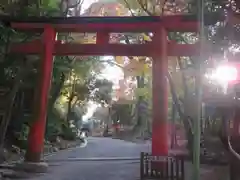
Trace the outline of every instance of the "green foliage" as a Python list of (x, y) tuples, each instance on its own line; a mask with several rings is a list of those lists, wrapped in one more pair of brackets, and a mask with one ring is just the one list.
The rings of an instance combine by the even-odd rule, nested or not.
[[(95, 57), (91, 56), (93, 57), (76, 57), (76, 58), (72, 60), (70, 67), (69, 65), (69, 70), (67, 75), (68, 77), (65, 81), (63, 87), (62, 85), (61, 93), (61, 97), (65, 97), (66, 101), (63, 100), (59, 102), (62, 104), (67, 104), (67, 115), (66, 115), (68, 120), (73, 120), (77, 121), (81, 120), (82, 115), (85, 111), (85, 106), (87, 101), (91, 99), (92, 100), (100, 101), (100, 99), (103, 100), (107, 99), (109, 101), (109, 96), (107, 96), (108, 92), (103, 92), (101, 91), (104, 84), (100, 85), (98, 80), (96, 80), (96, 74), (98, 74), (101, 69), (98, 65), (102, 66), (99, 62), (99, 57)], [(81, 114), (77, 113), (75, 111), (80, 108), (81, 108)]]
[(131, 8), (129, 9), (137, 10), (141, 9), (140, 4), (139, 6), (138, 0), (118, 0), (121, 4), (125, 5), (126, 8)]
[(71, 128), (67, 126), (63, 126), (61, 135), (60, 135), (63, 139), (71, 141), (76, 140), (76, 136), (77, 136), (75, 129)]
[(49, 9), (53, 8), (51, 9), (57, 9), (58, 7), (58, 3), (60, 2), (53, 0), (41, 0), (41, 9), (42, 7), (43, 11), (47, 11), (50, 12), (51, 15), (51, 11)]
[(135, 95), (138, 97), (144, 97), (144, 99), (150, 99), (152, 97), (151, 94), (151, 89), (149, 87), (146, 87), (142, 88), (137, 88), (135, 91)]
[(16, 146), (17, 145), (19, 148), (23, 149), (27, 149), (27, 143), (29, 130), (29, 126), (28, 126), (25, 124), (24, 124), (20, 127), (22, 127), (20, 132), (15, 132), (15, 135), (16, 141), (14, 142)]
[[(169, 115), (172, 104), (172, 98), (175, 102), (174, 103), (178, 105), (178, 114), (185, 123), (184, 124), (187, 132), (189, 130), (191, 125), (192, 119), (197, 116), (191, 112), (195, 112), (191, 105), (195, 103), (194, 98), (195, 100), (196, 89), (198, 89), (198, 84), (195, 83), (195, 73), (189, 73), (196, 71), (197, 66), (196, 65), (199, 60), (198, 58), (185, 58), (178, 58), (176, 64), (169, 64), (169, 68), (170, 76), (168, 76), (169, 81), (173, 82), (175, 86), (171, 86), (172, 89), (169, 94), (172, 96), (169, 100)], [(199, 9), (197, 5), (199, 3), (195, 0), (187, 1), (177, 1), (164, 3), (161, 1), (130, 0), (129, 0), (120, 0), (118, 1), (126, 6), (126, 7), (135, 11), (134, 15), (141, 15), (145, 14), (150, 15), (156, 15), (180, 13), (183, 12), (184, 14), (187, 12), (193, 14), (198, 14)], [(239, 42), (240, 40), (238, 35), (239, 33), (239, 28), (235, 27), (231, 27), (228, 23), (218, 23), (204, 29), (205, 33), (206, 43), (213, 45), (212, 57), (217, 56), (223, 57), (225, 52), (229, 53), (229, 47), (234, 46), (239, 48)], [(205, 9), (205, 13), (212, 12), (219, 12), (224, 14), (224, 10), (226, 13), (226, 9), (230, 10), (232, 5), (233, 11), (237, 11), (240, 7), (238, 1), (232, 2), (230, 6), (230, 1), (220, 0), (216, 0), (212, 1), (206, 0), (204, 3)], [(189, 33), (171, 32), (169, 35), (169, 40), (174, 40), (181, 44), (192, 44), (196, 43), (199, 39), (197, 33)], [(151, 87), (149, 84), (142, 87), (138, 87), (135, 91), (135, 95), (137, 99), (141, 98), (151, 100)], [(209, 67), (210, 64), (209, 59), (206, 58), (202, 63), (204, 67)], [(176, 96), (177, 97), (173, 98), (173, 91)], [(171, 2), (175, 4), (174, 6), (171, 6)], [(191, 132), (188, 135), (192, 136)], [(137, 105), (135, 109), (137, 111)], [(235, 10), (233, 7), (235, 5)], [(162, 11), (164, 8), (164, 12)]]
[(95, 79), (92, 83), (90, 88), (93, 93), (92, 92), (92, 97), (95, 101), (100, 103), (101, 104), (110, 104), (112, 99), (112, 89), (113, 83), (105, 79)]
[(130, 125), (132, 122), (131, 123), (132, 115), (132, 104), (113, 104), (112, 107), (112, 113), (111, 117), (113, 121), (113, 123), (118, 123), (116, 122), (120, 121), (120, 124), (126, 125)]
[[(105, 104), (111, 104), (112, 83), (104, 79), (97, 79), (96, 75), (99, 71), (100, 64), (99, 57), (55, 57), (54, 62), (54, 67), (52, 77), (52, 86), (49, 98), (49, 111), (46, 137), (49, 137), (61, 134), (69, 139), (73, 138), (76, 134), (61, 117), (52, 112), (55, 102), (61, 96), (65, 96), (70, 105), (70, 112), (72, 112), (73, 107), (77, 104), (83, 107), (85, 102), (90, 99)], [(8, 82), (16, 76), (16, 73), (20, 66), (19, 59), (35, 61), (39, 59), (35, 57), (17, 57), (13, 55), (6, 56), (6, 50), (9, 40), (19, 42), (39, 38), (39, 34), (28, 34), (18, 32), (0, 25), (0, 73), (1, 82)], [(58, 2), (53, 0), (42, 0), (40, 4), (39, 1), (27, 1), (27, 3), (22, 1), (15, 3), (9, 4), (9, 1), (4, 1), (0, 3), (5, 13), (24, 17), (31, 16), (58, 16), (63, 14), (60, 10)], [(239, 45), (239, 38), (236, 36), (230, 40), (229, 35), (229, 27), (221, 23), (210, 28), (206, 28), (207, 39), (214, 44), (215, 52), (222, 53), (223, 48), (228, 49), (229, 45), (233, 43)], [(155, 1), (133, 0), (118, 0), (129, 8), (135, 10), (135, 15), (152, 14), (161, 15), (162, 6), (154, 6)], [(185, 96), (194, 94), (195, 89), (194, 82), (194, 78), (185, 73), (182, 76), (182, 83), (177, 84), (182, 88), (175, 89), (178, 99), (184, 99)], [(135, 90), (136, 99), (144, 100), (151, 102), (151, 84), (150, 86), (151, 77), (144, 79), (144, 83)], [(169, 39), (177, 41), (179, 43), (193, 43), (199, 39), (195, 33), (169, 33)], [(213, 1), (206, 1), (206, 8), (208, 12), (224, 11), (226, 2), (218, 0)], [(120, 105), (116, 109), (122, 122), (126, 123), (131, 116), (130, 110), (132, 109), (132, 105)], [(176, 70), (176, 68), (184, 69), (195, 68), (196, 59), (182, 58), (176, 66), (168, 68)], [(34, 62), (32, 65), (32, 72), (29, 73), (28, 78), (24, 80), (24, 84), (29, 84), (33, 89), (36, 81), (36, 74), (38, 63)], [(190, 5), (188, 11), (197, 14), (196, 1), (190, 1)], [(72, 40), (69, 34), (61, 34), (58, 35), (58, 39), (70, 41)], [(27, 130), (23, 129), (21, 132), (22, 134), (20, 139), (25, 139)], [(184, 114), (188, 114), (189, 109), (182, 108)], [(232, 33), (237, 29), (230, 28)], [(179, 101), (180, 106), (185, 104), (183, 103)], [(217, 8), (221, 5), (224, 8)], [(137, 37), (133, 37), (138, 41)], [(180, 67), (181, 61), (183, 65)], [(136, 106), (135, 111), (139, 107)], [(151, 109), (149, 102), (149, 109)], [(117, 120), (119, 117), (115, 117)]]
[[(61, 126), (64, 124), (68, 127), (68, 125), (55, 111), (53, 107), (56, 101), (64, 89), (68, 89), (67, 91), (72, 91), (68, 87), (64, 86), (65, 82), (68, 78), (70, 73), (74, 72), (75, 76), (77, 77), (78, 81), (74, 90), (74, 96), (83, 101), (87, 98), (89, 93), (88, 84), (90, 83), (89, 79), (91, 79), (91, 72), (96, 70), (98, 57), (81, 58), (81, 57), (73, 58), (75, 57), (55, 57), (54, 62), (54, 67), (52, 75), (52, 88), (49, 97), (48, 120), (46, 130), (46, 137), (49, 138), (63, 133), (70, 138), (73, 139), (73, 135), (76, 136), (75, 132), (72, 133)], [(30, 86), (30, 88), (34, 88), (36, 84), (36, 77), (38, 70), (39, 57), (33, 56), (16, 56), (10, 54), (6, 56), (7, 47), (10, 41), (13, 42), (21, 42), (33, 40), (39, 37), (40, 34), (23, 33), (17, 32), (4, 26), (0, 25), (0, 73), (1, 83), (6, 82), (7, 84), (15, 78), (18, 69), (20, 68), (23, 61), (30, 63), (32, 68), (26, 78), (22, 80), (22, 85)], [(18, 16), (25, 18), (29, 16), (58, 16), (62, 14), (58, 6), (59, 2), (52, 0), (42, 0), (41, 4), (37, 1), (25, 2), (21, 1), (14, 3), (5, 2), (1, 3), (5, 13)], [(22, 125), (22, 129), (18, 136), (18, 141), (26, 141), (26, 137), (28, 133), (24, 128), (29, 126), (21, 124), (25, 122), (25, 118), (18, 118), (19, 126), (14, 128), (19, 129)], [(66, 40), (72, 40), (68, 34), (58, 34), (59, 38)], [(11, 123), (13, 123), (16, 119), (12, 118)], [(33, 100), (32, 96), (29, 100)], [(10, 130), (14, 132), (14, 129)], [(19, 108), (21, 108), (19, 104)]]
[(49, 113), (48, 114), (48, 118), (49, 120), (46, 127), (46, 131), (45, 135), (46, 139), (51, 139), (61, 134), (62, 130), (62, 125), (65, 123), (64, 120), (59, 117), (59, 115), (53, 112)]

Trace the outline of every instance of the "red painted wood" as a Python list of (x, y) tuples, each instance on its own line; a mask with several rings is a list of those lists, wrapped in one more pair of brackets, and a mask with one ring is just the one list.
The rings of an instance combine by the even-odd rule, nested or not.
[[(182, 22), (181, 20), (172, 18), (168, 18), (161, 23), (157, 22), (141, 23), (111, 23), (79, 24), (55, 24), (51, 25), (56, 29), (57, 32), (111, 32), (115, 32), (119, 33), (124, 32), (156, 32), (162, 26), (164, 26), (168, 31), (187, 32), (196, 32), (200, 29), (198, 29), (199, 25), (197, 22)], [(11, 23), (11, 27), (17, 29), (27, 31), (40, 31), (46, 25), (43, 23), (13, 23), (15, 22)]]
[(109, 42), (109, 33), (103, 32), (98, 32), (97, 35), (96, 43), (99, 45), (102, 44), (108, 44)]
[[(153, 44), (133, 44), (129, 45), (125, 44), (106, 44), (102, 45), (94, 44), (61, 44), (60, 42), (55, 44), (54, 55), (60, 55), (64, 56), (69, 55), (77, 55), (88, 56), (93, 55), (97, 56), (97, 55), (101, 56), (105, 55), (122, 56), (151, 56), (156, 50), (156, 46)], [(168, 44), (167, 53), (168, 56), (194, 56), (199, 55), (199, 44), (177, 44), (173, 42)], [(10, 51), (14, 53), (27, 54), (39, 54), (39, 50), (41, 49), (42, 45), (41, 41), (37, 42), (35, 40), (35, 43), (31, 43), (13, 44), (10, 45)], [(210, 48), (206, 51), (206, 55)]]
[(155, 50), (153, 58), (152, 67), (152, 96), (153, 102), (152, 109), (153, 107), (152, 115), (153, 113), (152, 132), (152, 155), (168, 155), (168, 126), (167, 122), (168, 114), (168, 88), (167, 81), (166, 77), (168, 68), (168, 54), (167, 49), (169, 49), (167, 46), (167, 34), (166, 29), (162, 28), (157, 35), (154, 40)]
[(51, 26), (46, 26), (44, 30), (43, 39), (43, 44), (45, 45), (39, 48), (39, 54), (41, 51), (42, 57), (42, 61), (40, 61), (40, 71), (39, 75), (38, 86), (36, 89), (35, 94), (35, 98), (33, 106), (34, 106), (33, 122), (30, 129), (28, 140), (29, 140), (28, 145), (28, 149), (26, 155), (26, 161), (33, 162), (40, 162), (42, 150), (43, 150), (46, 121), (47, 110), (48, 96), (51, 82), (53, 65), (53, 55), (54, 43), (56, 34), (54, 30)]

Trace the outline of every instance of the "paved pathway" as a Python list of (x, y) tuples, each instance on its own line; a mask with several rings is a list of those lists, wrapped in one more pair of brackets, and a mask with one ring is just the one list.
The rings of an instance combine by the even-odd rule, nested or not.
[(55, 155), (47, 157), (50, 167), (49, 172), (45, 174), (38, 177), (33, 178), (32, 180), (98, 180), (102, 179), (107, 180), (135, 180), (139, 179), (139, 161), (124, 160), (118, 161), (116, 160), (106, 161), (87, 161), (83, 161), (79, 158), (95, 158), (95, 160), (99, 158), (123, 158), (128, 157), (139, 158), (141, 151), (150, 151), (150, 145), (146, 143), (147, 144), (137, 144), (109, 138), (89, 138), (88, 145), (84, 148), (77, 148), (70, 150), (60, 152)]
[[(115, 139), (107, 138), (89, 138), (87, 146), (83, 148), (79, 147), (59, 152), (46, 158), (50, 166), (48, 172), (44, 174), (38, 175), (34, 174), (34, 176), (29, 180), (139, 180), (140, 170), (139, 164), (139, 160), (126, 160), (130, 158), (134, 159), (139, 159), (141, 151), (148, 152), (151, 148), (150, 143), (140, 144), (133, 143)], [(225, 168), (220, 167), (217, 171), (217, 174), (212, 171), (218, 167), (201, 166), (201, 180), (228, 180), (226, 176), (227, 172)], [(192, 180), (191, 172), (192, 167), (191, 163), (186, 163), (185, 166), (185, 180)], [(114, 159), (118, 158), (125, 158), (125, 160), (113, 160), (109, 160), (110, 158)], [(109, 159), (106, 161), (102, 159)]]

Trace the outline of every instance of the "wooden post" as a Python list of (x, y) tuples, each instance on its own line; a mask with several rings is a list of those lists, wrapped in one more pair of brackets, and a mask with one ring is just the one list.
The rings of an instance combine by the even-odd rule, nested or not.
[(53, 54), (55, 38), (56, 34), (54, 29), (49, 25), (45, 25), (44, 31), (42, 39), (42, 58), (40, 63), (38, 84), (36, 88), (35, 94), (33, 114), (33, 121), (30, 130), (28, 140), (28, 147), (27, 152), (25, 157), (25, 161), (30, 162), (40, 162), (41, 156), (41, 154), (43, 150), (46, 121), (47, 111), (48, 96), (51, 82), (53, 65)]
[(160, 30), (155, 33), (154, 36), (153, 48), (155, 48), (155, 52), (153, 56), (152, 69), (152, 85), (153, 111), (152, 134), (152, 155), (168, 155), (168, 126), (167, 122), (168, 114), (168, 88), (167, 81), (166, 77), (168, 69), (167, 48), (167, 33), (165, 29), (161, 26)]
[[(232, 148), (238, 153), (240, 153), (240, 148), (239, 141), (240, 137), (239, 137), (240, 119), (240, 110), (237, 106), (234, 111), (233, 123), (233, 127), (230, 133), (231, 139)], [(230, 180), (238, 180), (240, 177), (239, 168), (239, 159), (235, 157), (232, 153), (230, 156)]]

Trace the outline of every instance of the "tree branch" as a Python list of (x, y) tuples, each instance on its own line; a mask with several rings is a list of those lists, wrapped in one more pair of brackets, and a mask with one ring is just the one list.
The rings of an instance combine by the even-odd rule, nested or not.
[(153, 14), (153, 13), (148, 10), (146, 5), (146, 7), (144, 7), (144, 6), (141, 2), (141, 0), (137, 0), (137, 1), (141, 8), (143, 10), (150, 16), (154, 15)]
[(130, 4), (126, 1), (128, 0), (124, 0), (124, 2), (129, 10), (132, 16), (135, 16), (131, 9)]
[[(162, 11), (161, 16), (165, 15), (164, 14), (165, 9), (164, 8), (167, 2), (167, 0), (164, 0), (162, 8)], [(157, 1), (159, 2), (161, 0)]]
[(100, 62), (105, 63), (107, 63), (118, 67), (122, 69), (124, 68), (124, 67), (112, 61), (106, 60)]
[[(81, 1), (79, 5), (79, 7), (77, 11), (78, 12), (80, 13), (78, 14), (77, 15), (81, 15), (80, 14), (82, 10), (82, 6), (84, 2), (84, 0), (79, 0)], [(75, 14), (76, 16), (76, 12)]]
[(179, 114), (179, 116), (183, 119), (184, 125), (185, 123), (185, 119), (187, 119), (189, 127), (192, 133), (193, 133), (192, 124), (189, 118), (191, 117), (187, 117), (184, 113), (181, 108), (181, 104), (180, 106), (179, 101), (177, 97), (177, 93), (176, 95), (174, 84), (172, 80), (171, 74), (168, 71), (167, 76), (167, 77), (170, 87), (170, 89), (172, 96), (174, 104)]

